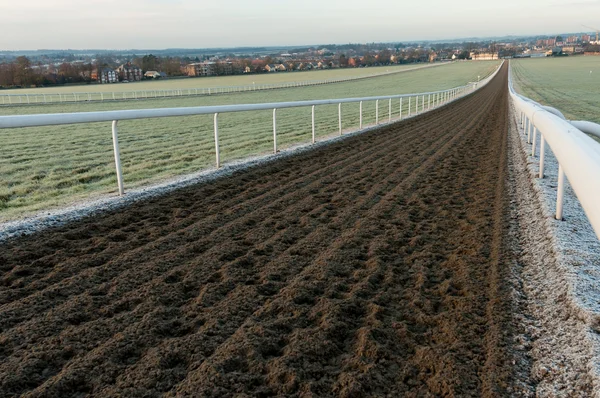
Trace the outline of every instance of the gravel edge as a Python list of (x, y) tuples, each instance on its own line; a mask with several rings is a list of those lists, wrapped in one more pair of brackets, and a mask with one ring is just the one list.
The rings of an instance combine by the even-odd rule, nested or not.
[(535, 178), (538, 173), (539, 151), (535, 158), (531, 156), (531, 148), (517, 121), (518, 115), (511, 103), (509, 140), (512, 190), (516, 204), (513, 218), (518, 225), (520, 260), (518, 267), (521, 277), (522, 289), (519, 298), (526, 310), (522, 317), (526, 332), (520, 338), (520, 344), (529, 349), (529, 356), (531, 361), (530, 380), (537, 397), (575, 396), (600, 397), (600, 355), (599, 322), (600, 273), (595, 265), (600, 264), (600, 243), (569, 185), (565, 194), (565, 207), (566, 221), (558, 221), (554, 219), (558, 165), (549, 147), (546, 153), (546, 179)]

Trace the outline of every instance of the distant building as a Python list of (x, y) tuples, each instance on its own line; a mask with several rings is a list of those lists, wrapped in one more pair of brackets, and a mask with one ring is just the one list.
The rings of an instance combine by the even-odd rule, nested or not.
[(481, 53), (471, 52), (469, 57), (473, 60), (477, 60), (481, 61), (486, 60), (497, 60), (498, 58), (498, 53)]
[(205, 62), (188, 64), (186, 67), (186, 74), (189, 76), (194, 76), (198, 77), (203, 76), (230, 75), (232, 74), (233, 68), (231, 62), (223, 62), (219, 63), (210, 61)]
[(91, 75), (91, 79), (97, 81), (102, 84), (114, 83), (118, 82), (118, 75), (116, 71), (112, 69), (108, 68), (99, 68), (101, 69), (96, 69), (92, 71)]
[(585, 52), (584, 51), (584, 49), (582, 47), (574, 46), (564, 46), (562, 49), (563, 53), (576, 54)]
[(142, 77), (142, 69), (129, 63), (121, 65), (117, 69), (117, 71), (121, 80), (134, 81), (141, 81)]

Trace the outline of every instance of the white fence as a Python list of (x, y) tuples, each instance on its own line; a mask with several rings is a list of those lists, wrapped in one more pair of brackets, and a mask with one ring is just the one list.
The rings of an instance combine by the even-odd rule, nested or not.
[(428, 68), (449, 64), (449, 62), (414, 67), (395, 71), (359, 76), (292, 82), (285, 82), (266, 84), (256, 84), (237, 86), (209, 87), (199, 88), (178, 88), (159, 90), (146, 90), (111, 92), (92, 92), (36, 93), (0, 94), (1, 105), (13, 105), (46, 104), (70, 102), (111, 101), (133, 100), (189, 96), (199, 96), (225, 94), (266, 90), (320, 85), (365, 79), (395, 74), (413, 70)]
[(537, 134), (540, 134), (539, 161), (539, 178), (544, 178), (545, 145), (549, 145), (559, 164), (558, 175), (557, 200), (555, 217), (560, 221), (563, 217), (563, 204), (566, 175), (591, 224), (600, 239), (600, 145), (586, 134), (590, 134), (600, 137), (600, 125), (585, 121), (568, 121), (561, 112), (551, 107), (543, 106), (532, 100), (516, 93), (512, 84), (512, 74), (509, 70), (509, 86), (511, 99), (520, 117), (521, 128), (527, 136), (527, 142), (532, 145), (532, 156), (536, 155)]
[[(170, 108), (73, 113), (0, 116), (0, 129), (57, 125), (68, 125), (82, 123), (105, 122), (112, 121), (112, 139), (119, 194), (124, 195), (124, 185), (119, 145), (117, 125), (120, 120), (126, 120), (213, 114), (215, 161), (217, 169), (221, 164), (219, 145), (219, 114), (233, 112), (249, 112), (265, 110), (272, 110), (272, 126), (273, 152), (276, 153), (278, 149), (277, 113), (278, 109), (311, 107), (312, 137), (312, 143), (315, 143), (316, 130), (315, 119), (315, 107), (326, 105), (337, 105), (339, 129), (338, 133), (342, 136), (342, 104), (358, 103), (359, 107), (358, 122), (358, 129), (363, 129), (363, 103), (372, 100), (375, 104), (375, 126), (400, 120), (437, 108), (468, 94), (485, 85), (495, 76), (502, 65), (493, 73), (479, 82), (471, 82), (466, 85), (445, 90), (431, 92), (371, 97), (272, 103), (176, 108)], [(407, 113), (402, 114), (405, 108)]]

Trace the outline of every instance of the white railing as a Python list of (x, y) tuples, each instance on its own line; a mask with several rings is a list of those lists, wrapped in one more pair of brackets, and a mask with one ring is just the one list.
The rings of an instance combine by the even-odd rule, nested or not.
[[(359, 130), (363, 129), (363, 103), (369, 101), (375, 101), (375, 125), (389, 123), (429, 111), (449, 103), (474, 91), (486, 85), (500, 70), (501, 64), (496, 70), (484, 79), (478, 82), (471, 82), (465, 85), (445, 90), (431, 92), (370, 97), (304, 101), (272, 103), (173, 108), (72, 113), (0, 116), (0, 129), (58, 125), (68, 125), (82, 123), (104, 122), (108, 121), (112, 122), (112, 131), (113, 149), (119, 193), (124, 195), (124, 186), (117, 126), (119, 121), (124, 120), (200, 115), (213, 114), (215, 161), (217, 169), (221, 166), (219, 143), (219, 113), (244, 112), (266, 110), (272, 110), (273, 153), (277, 153), (277, 111), (281, 109), (307, 107), (311, 107), (312, 137), (311, 143), (315, 143), (316, 137), (315, 108), (319, 106), (337, 104), (338, 118), (338, 134), (343, 135), (342, 122), (342, 104), (359, 103)], [(388, 107), (386, 117), (380, 110), (382, 101), (387, 101)], [(403, 104), (408, 106), (404, 115)]]
[(195, 88), (178, 88), (159, 90), (144, 90), (113, 92), (91, 92), (35, 93), (0, 94), (1, 105), (13, 105), (46, 104), (69, 102), (114, 101), (177, 97), (186, 96), (201, 96), (278, 89), (319, 85), (344, 82), (385, 76), (404, 72), (450, 64), (450, 62), (413, 67), (394, 71), (359, 76), (314, 80), (265, 84), (256, 84), (236, 86), (207, 87)]
[(558, 173), (557, 201), (555, 218), (560, 221), (563, 217), (563, 203), (565, 187), (565, 175), (569, 181), (591, 224), (600, 239), (600, 145), (586, 134), (600, 136), (600, 124), (584, 121), (568, 121), (561, 112), (551, 107), (543, 106), (532, 100), (519, 94), (514, 90), (512, 82), (512, 73), (509, 68), (509, 83), (510, 97), (519, 115), (520, 125), (527, 137), (527, 143), (532, 145), (532, 156), (536, 155), (537, 134), (540, 134), (539, 163), (539, 178), (544, 178), (545, 145), (549, 145), (559, 164)]

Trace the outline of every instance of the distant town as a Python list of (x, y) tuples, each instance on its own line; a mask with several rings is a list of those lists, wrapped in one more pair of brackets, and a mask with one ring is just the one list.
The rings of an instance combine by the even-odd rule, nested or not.
[(597, 32), (593, 34), (575, 34), (546, 37), (533, 37), (504, 40), (490, 40), (436, 43), (384, 43), (331, 45), (297, 48), (253, 48), (231, 49), (176, 49), (141, 52), (136, 50), (126, 51), (106, 51), (82, 50), (74, 51), (42, 50), (23, 52), (0, 52), (0, 89), (7, 88), (35, 87), (70, 84), (109, 84), (133, 82), (149, 79), (220, 76), (241, 74), (278, 73), (338, 68), (353, 68), (412, 63), (445, 62), (455, 60), (491, 60), (503, 58), (587, 55), (600, 55), (600, 42)]

